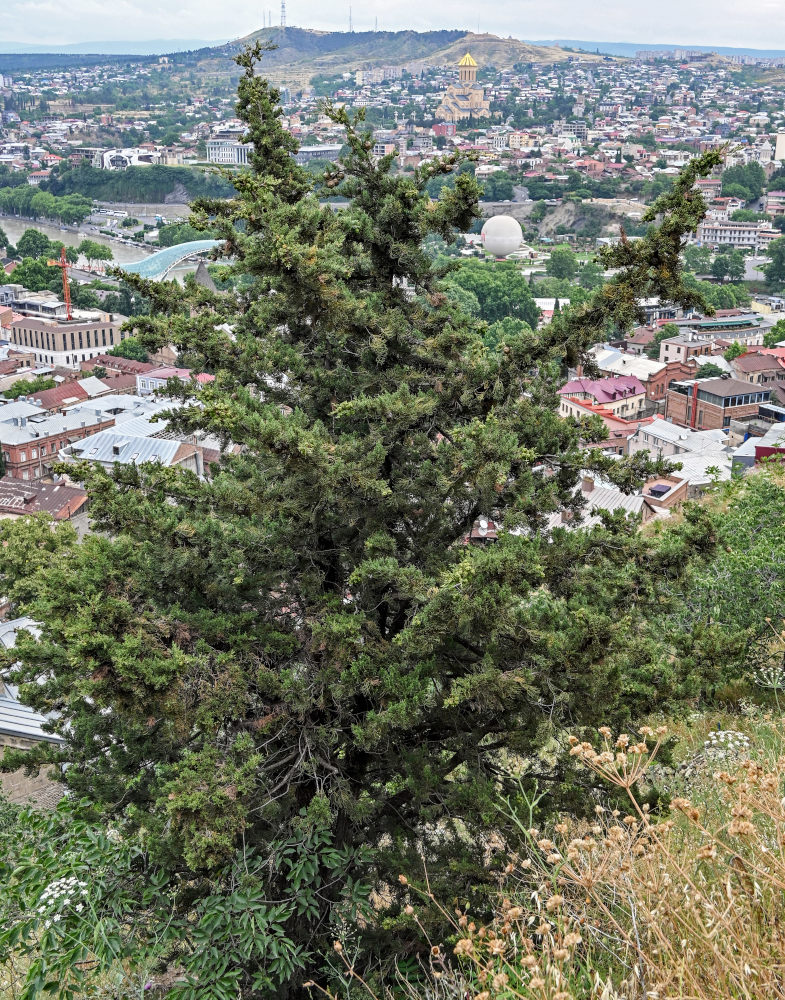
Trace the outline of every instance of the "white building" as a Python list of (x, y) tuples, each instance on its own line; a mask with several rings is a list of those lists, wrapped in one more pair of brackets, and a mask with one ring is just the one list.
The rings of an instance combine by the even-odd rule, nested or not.
[(783, 234), (777, 230), (773, 230), (766, 222), (751, 223), (711, 220), (702, 222), (698, 227), (697, 234), (697, 242), (703, 245), (716, 246), (749, 247), (753, 248), (757, 251), (763, 251), (775, 239), (779, 238)]
[(253, 150), (253, 145), (249, 143), (242, 143), (236, 140), (222, 139), (211, 139), (206, 142), (207, 158), (208, 162), (225, 165), (242, 166), (247, 165), (249, 153)]

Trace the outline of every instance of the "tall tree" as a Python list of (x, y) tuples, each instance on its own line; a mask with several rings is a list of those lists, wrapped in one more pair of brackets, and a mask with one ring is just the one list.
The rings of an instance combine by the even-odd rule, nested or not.
[[(253, 145), (249, 169), (235, 176), (236, 199), (200, 204), (195, 222), (215, 226), (245, 285), (228, 293), (139, 282), (154, 308), (137, 326), (149, 349), (169, 342), (217, 379), (176, 389), (188, 405), (172, 413), (171, 425), (187, 432), (202, 429), (242, 447), (202, 477), (157, 465), (69, 469), (87, 484), (97, 533), (79, 543), (69, 534), (56, 558), (0, 563), (0, 590), (41, 623), (41, 638), (20, 637), (15, 652), (25, 697), (40, 710), (55, 711), (63, 748), (41, 746), (27, 760), (57, 759), (74, 798), (129, 837), (142, 838), (145, 862), (170, 894), (177, 941), (163, 956), (185, 972), (193, 998), (207, 982), (218, 996), (266, 997), (294, 987), (326, 964), (337, 923), (352, 922), (367, 957), (381, 928), (407, 937), (396, 875), (426, 854), (434, 880), (461, 890), (490, 879), (477, 833), (517, 769), (551, 787), (550, 806), (570, 801), (565, 727), (623, 720), (681, 692), (680, 665), (643, 636), (642, 615), (666, 598), (661, 586), (681, 574), (691, 546), (711, 544), (696, 512), (658, 546), (622, 517), (606, 518), (590, 532), (567, 531), (560, 519), (581, 521), (581, 470), (594, 468), (632, 490), (650, 468), (640, 456), (617, 462), (580, 447), (579, 429), (556, 415), (563, 367), (580, 361), (608, 324), (641, 322), (638, 298), (656, 294), (689, 308), (702, 300), (679, 278), (678, 255), (706, 209), (694, 179), (720, 161), (716, 152), (695, 160), (650, 214), (665, 213), (660, 226), (635, 243), (625, 240), (601, 254), (601, 264), (620, 273), (588, 302), (537, 333), (522, 324), (491, 349), (442, 289), (445, 273), (422, 248), (430, 233), (449, 241), (477, 215), (478, 185), (464, 172), (432, 203), (426, 185), (460, 163), (454, 154), (410, 174), (393, 174), (391, 156), (375, 163), (371, 138), (345, 110), (327, 109), (346, 132), (349, 154), (326, 172), (322, 189), (346, 196), (350, 206), (339, 213), (324, 207), (290, 154), (296, 143), (281, 127), (278, 94), (255, 72), (259, 46), (241, 53), (238, 111)], [(20, 527), (0, 521), (0, 541), (13, 557)], [(384, 891), (375, 909), (366, 906), (371, 887)]]

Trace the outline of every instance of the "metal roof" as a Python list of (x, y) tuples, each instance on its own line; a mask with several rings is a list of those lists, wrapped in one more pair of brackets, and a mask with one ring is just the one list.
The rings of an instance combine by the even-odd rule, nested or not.
[[(158, 462), (165, 466), (171, 465), (182, 445), (181, 441), (164, 440), (147, 436), (137, 436), (127, 433), (126, 428), (133, 421), (122, 425), (118, 428), (101, 432), (70, 445), (64, 452), (76, 458), (94, 462), (106, 463), (137, 464), (148, 462)], [(160, 430), (162, 425), (156, 424), (152, 430)]]
[[(47, 718), (19, 701), (17, 688), (6, 682), (0, 676), (0, 736), (4, 735), (36, 741), (62, 742), (61, 738), (42, 730)], [(31, 618), (21, 618), (0, 623), (0, 645), (10, 650), (15, 646), (17, 632), (24, 630), (29, 631), (35, 636), (39, 636), (39, 628)]]

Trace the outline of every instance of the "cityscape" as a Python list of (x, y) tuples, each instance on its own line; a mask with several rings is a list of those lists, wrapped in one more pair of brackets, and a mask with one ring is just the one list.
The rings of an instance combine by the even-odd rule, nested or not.
[(285, 1), (252, 32), (227, 41), (88, 46), (21, 43), (0, 54), (0, 870), (0, 998), (439, 998), (443, 1000), (715, 1000), (782, 996), (785, 657), (785, 52), (764, 36), (757, 48), (728, 48), (726, 34), (678, 43), (541, 41), (436, 23), (426, 30), (360, 29), (371, 13), (349, 6), (347, 31), (297, 27)]

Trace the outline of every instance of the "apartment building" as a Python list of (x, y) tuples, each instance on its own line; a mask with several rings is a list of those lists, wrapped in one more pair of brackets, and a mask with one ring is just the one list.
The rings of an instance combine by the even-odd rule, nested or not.
[(666, 396), (665, 418), (678, 425), (700, 430), (729, 428), (731, 420), (758, 415), (760, 404), (770, 402), (772, 390), (754, 387), (750, 383), (728, 377), (677, 382), (671, 385)]
[(81, 362), (105, 353), (130, 335), (120, 328), (127, 318), (117, 314), (76, 311), (73, 320), (56, 317), (16, 316), (12, 319), (7, 337), (13, 345), (32, 354), (37, 362), (60, 367), (78, 369)]
[(698, 225), (697, 236), (697, 241), (699, 245), (720, 246), (730, 246), (738, 248), (749, 247), (759, 252), (764, 250), (772, 240), (779, 238), (783, 234), (778, 230), (774, 230), (765, 222), (736, 222), (717, 220), (707, 220)]

